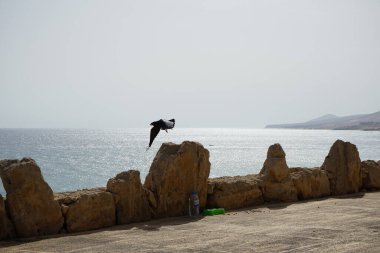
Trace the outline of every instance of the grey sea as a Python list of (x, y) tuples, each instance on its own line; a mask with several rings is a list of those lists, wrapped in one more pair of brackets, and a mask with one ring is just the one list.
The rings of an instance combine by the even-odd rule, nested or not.
[[(175, 128), (167, 133), (161, 131), (150, 149), (146, 150), (149, 139), (150, 128), (141, 128), (137, 129), (0, 129), (0, 159), (19, 159), (23, 157), (32, 157), (40, 167), (45, 179), (55, 192), (68, 191), (86, 188), (105, 186), (108, 179), (120, 172), (132, 169), (140, 170), (142, 183), (148, 172), (155, 155), (163, 142), (169, 142), (180, 143), (186, 140), (197, 141), (210, 151), (211, 172), (210, 177), (245, 175), (259, 172), (266, 157), (267, 148), (272, 144), (280, 143), (285, 151), (288, 167), (317, 167), (321, 165), (331, 146), (338, 139), (351, 142), (357, 146), (362, 160), (380, 160), (380, 131), (374, 131), (300, 130), (268, 129), (217, 129)], [(0, 194), (4, 195), (4, 189), (0, 183)]]

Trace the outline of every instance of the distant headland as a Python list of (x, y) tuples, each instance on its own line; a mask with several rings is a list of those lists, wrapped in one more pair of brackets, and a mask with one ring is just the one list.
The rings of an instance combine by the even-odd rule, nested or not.
[(319, 117), (303, 123), (277, 124), (268, 125), (264, 128), (278, 128), (301, 129), (320, 129), (343, 130), (357, 130), (376, 131), (380, 131), (380, 111), (374, 113), (368, 114), (353, 115), (349, 116), (339, 117), (335, 115), (329, 114)]

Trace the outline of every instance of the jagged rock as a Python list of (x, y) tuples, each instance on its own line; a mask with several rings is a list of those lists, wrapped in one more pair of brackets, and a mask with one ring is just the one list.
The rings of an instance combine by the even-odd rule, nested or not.
[(276, 143), (272, 145), (268, 148), (267, 154), (267, 158), (285, 158), (286, 156), (286, 155), (282, 147), (279, 143)]
[(15, 237), (15, 233), (13, 224), (12, 224), (7, 215), (5, 208), (4, 200), (1, 194), (0, 195), (0, 240), (7, 239), (9, 239)]
[(282, 148), (280, 144), (276, 143), (276, 144), (270, 146), (267, 153), (267, 158), (264, 163), (263, 167), (260, 172), (260, 176), (261, 174), (265, 180), (267, 180), (275, 182), (280, 182), (284, 180), (289, 177), (289, 171), (285, 158), (285, 153)]
[(358, 150), (357, 150), (356, 146), (348, 142), (344, 142), (341, 140), (337, 140), (332, 146), (327, 157), (321, 167), (322, 170), (326, 171), (328, 177), (330, 182), (330, 190), (332, 195), (336, 195), (352, 193), (358, 192), (361, 187), (362, 183), (361, 172), (361, 163)]
[(107, 184), (107, 191), (111, 192), (117, 200), (116, 207), (116, 214), (117, 224), (124, 224), (133, 222), (144, 221), (151, 219), (151, 213), (147, 193), (143, 187), (140, 180), (140, 172), (135, 170), (129, 170), (131, 171), (124, 172), (117, 174), (115, 178), (110, 179)]
[(154, 159), (149, 172), (144, 183), (144, 187), (153, 193), (155, 197), (157, 207), (154, 211), (155, 217), (179, 216), (188, 214), (188, 200), (191, 192), (196, 191), (199, 197), (201, 209), (205, 207), (207, 195), (207, 181), (210, 171), (209, 152), (200, 143), (186, 141), (179, 145), (172, 143), (163, 143)]
[(75, 232), (91, 230), (111, 226), (116, 224), (114, 199), (110, 192), (106, 192), (104, 188), (94, 188), (96, 189), (82, 190), (73, 192), (57, 193), (55, 194), (55, 198), (60, 204), (64, 213), (66, 228), (68, 232)]
[(330, 194), (330, 186), (328, 178), (325, 172), (317, 168), (310, 169), (306, 168), (291, 168), (290, 170), (291, 174), (290, 174), (294, 184), (297, 191), (298, 199), (302, 199), (317, 198), (331, 195)]
[(262, 193), (259, 186), (260, 185), (260, 181), (256, 175), (248, 175), (246, 176), (224, 177), (209, 179), (208, 186), (209, 184), (209, 189), (207, 201), (207, 207), (211, 208), (215, 208), (220, 207), (229, 210), (237, 209), (251, 206), (260, 204), (264, 203)]
[(369, 161), (362, 161), (361, 164), (361, 171), (363, 188), (364, 188), (368, 190), (379, 190), (380, 188), (380, 161), (376, 162), (372, 160), (367, 160)]
[(1, 171), (10, 165), (14, 163), (16, 163), (20, 161), (17, 159), (6, 159), (4, 160), (0, 160), (0, 174), (1, 172)]
[(288, 202), (297, 201), (297, 191), (290, 177), (290, 172), (285, 159), (286, 155), (280, 144), (276, 143), (268, 148), (267, 157), (261, 170), (259, 174), (259, 178), (261, 179), (260, 187), (262, 191), (263, 197), (265, 201), (275, 201)]
[(15, 160), (2, 161), (0, 167), (0, 173), (3, 185), (7, 193), (6, 198), (6, 203), (8, 214), (14, 225), (16, 233), (18, 237), (28, 237), (51, 234), (55, 234), (59, 232), (63, 225), (63, 218), (59, 204), (54, 200), (53, 193), (51, 189), (42, 176), (40, 169), (32, 158), (23, 158), (21, 161)]

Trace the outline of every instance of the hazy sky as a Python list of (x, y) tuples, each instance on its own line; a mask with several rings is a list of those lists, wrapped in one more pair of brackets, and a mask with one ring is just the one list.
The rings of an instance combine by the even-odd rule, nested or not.
[(133, 1), (52, 1), (32, 1), (0, 0), (0, 127), (88, 127), (92, 128), (133, 127), (149, 127), (149, 123), (160, 118), (176, 118), (178, 127), (232, 127), (259, 128), (271, 123), (301, 122), (329, 113), (345, 116), (350, 114), (371, 113), (380, 110), (380, 1), (374, 0), (268, 1), (211, 0)]

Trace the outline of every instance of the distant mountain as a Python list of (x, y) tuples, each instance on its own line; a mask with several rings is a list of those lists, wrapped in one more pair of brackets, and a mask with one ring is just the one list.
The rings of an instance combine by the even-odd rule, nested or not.
[(279, 128), (302, 129), (322, 129), (345, 130), (376, 130), (380, 131), (380, 111), (370, 114), (353, 115), (349, 116), (341, 117), (335, 116), (337, 115), (327, 114), (322, 116), (303, 123), (281, 124), (271, 125), (267, 125), (266, 128)]
[(313, 119), (307, 122), (308, 123), (317, 122), (321, 121), (334, 119), (338, 118), (338, 116), (331, 114), (328, 114), (324, 115), (320, 117)]

